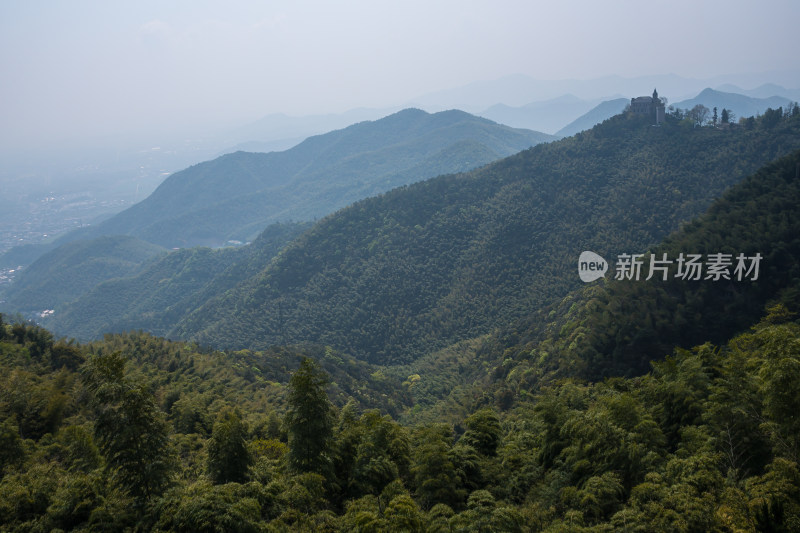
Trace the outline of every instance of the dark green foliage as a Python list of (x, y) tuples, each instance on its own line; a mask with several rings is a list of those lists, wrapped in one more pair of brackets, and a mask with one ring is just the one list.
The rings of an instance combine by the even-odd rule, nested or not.
[(70, 400), (68, 393), (76, 380), (74, 374), (67, 369), (53, 362), (53, 351), (55, 347), (50, 333), (43, 328), (17, 321), (11, 328), (10, 342), (0, 342), (3, 365), (8, 364), (15, 370), (0, 374), (0, 420), (9, 417), (13, 418), (22, 438), (31, 438), (38, 439), (48, 433), (53, 433), (64, 418), (74, 413), (75, 403)]
[(265, 414), (270, 413), (269, 405), (284, 402), (286, 385), (303, 358), (314, 358), (334, 381), (328, 388), (332, 402), (341, 407), (352, 397), (365, 407), (378, 408), (394, 416), (411, 401), (400, 385), (400, 380), (383, 374), (381, 369), (325, 347), (309, 346), (287, 348), (279, 347), (260, 352), (245, 350), (234, 352), (220, 352), (201, 348), (195, 345), (168, 341), (142, 332), (132, 332), (108, 337), (87, 346), (92, 353), (106, 353), (119, 350), (140, 371), (154, 381), (154, 386), (163, 389), (162, 407), (170, 416), (171, 420), (186, 432), (208, 434), (212, 429), (214, 417), (208, 418), (208, 410), (218, 394), (218, 383), (224, 383), (226, 398), (236, 397), (232, 405), (247, 404)]
[(177, 432), (187, 434), (199, 434), (210, 435), (215, 422), (209, 415), (207, 401), (201, 396), (188, 393), (182, 395), (176, 391), (175, 394), (179, 397), (169, 407), (169, 416)]
[(51, 365), (55, 368), (66, 368), (75, 372), (84, 361), (85, 357), (79, 348), (73, 344), (67, 343), (62, 341), (53, 345), (50, 350), (51, 354)]
[(48, 326), (80, 339), (98, 338), (105, 333), (137, 329), (145, 329), (154, 334), (166, 334), (178, 320), (210, 298), (231, 289), (238, 283), (262, 270), (284, 246), (307, 228), (307, 224), (273, 224), (262, 232), (258, 239), (246, 247), (214, 249), (207, 248), (192, 248), (173, 251), (145, 265), (132, 276), (104, 281), (100, 280), (86, 292), (61, 308), (48, 322)]
[(524, 519), (514, 508), (500, 507), (491, 493), (485, 490), (477, 490), (470, 494), (467, 501), (467, 509), (450, 519), (450, 526), (457, 531), (466, 531), (479, 533), (503, 532), (512, 533), (525, 531)]
[(28, 267), (22, 270), (11, 286), (5, 291), (3, 308), (18, 312), (40, 312), (47, 309), (55, 309), (83, 294), (99, 283), (109, 279), (133, 275), (140, 270), (142, 265), (165, 252), (163, 248), (132, 237), (122, 236), (106, 236), (92, 240), (72, 242), (44, 255)]
[(147, 500), (162, 493), (168, 485), (171, 466), (171, 460), (169, 455), (167, 425), (150, 392), (142, 385), (131, 383), (124, 375), (125, 360), (118, 352), (105, 355), (98, 355), (89, 360), (83, 370), (84, 381), (88, 391), (92, 394), (92, 402), (96, 410), (95, 437), (113, 477), (120, 486), (140, 502)]
[(571, 468), (571, 476), (576, 486), (582, 486), (591, 478), (606, 472), (616, 472), (619, 477), (617, 481), (626, 492), (642, 479), (643, 472), (650, 471), (660, 463), (665, 441), (660, 428), (638, 399), (626, 393), (614, 393), (604, 393), (581, 414), (570, 413), (559, 433), (568, 442), (559, 455)]
[(466, 495), (464, 490), (460, 487), (456, 467), (449, 452), (452, 446), (452, 430), (444, 425), (434, 425), (418, 429), (414, 436), (412, 471), (414, 476), (417, 496), (423, 508), (428, 509), (438, 504), (445, 504), (451, 507), (460, 506)]
[(733, 352), (758, 353), (760, 360), (759, 366), (751, 365), (750, 370), (757, 373), (757, 396), (762, 400), (762, 411), (768, 421), (763, 421), (761, 426), (769, 434), (774, 445), (784, 456), (796, 460), (800, 459), (800, 395), (800, 342), (797, 337), (798, 329), (795, 324), (773, 324), (765, 327), (755, 334), (739, 337), (733, 345)]
[(5, 530), (26, 533), (32, 531), (37, 523), (44, 522), (51, 499), (58, 489), (59, 483), (64, 481), (63, 472), (48, 465), (35, 464), (29, 468), (13, 473), (7, 473), (0, 482), (0, 523)]
[(355, 494), (368, 494), (380, 495), (389, 483), (398, 479), (409, 480), (410, 450), (408, 436), (405, 430), (387, 416), (382, 416), (376, 411), (368, 411), (362, 415), (359, 421), (361, 432), (361, 438), (356, 447), (352, 467), (351, 481)]
[(310, 472), (328, 473), (331, 466), (332, 436), (333, 418), (332, 407), (328, 399), (325, 388), (328, 383), (328, 377), (315, 361), (306, 357), (301, 363), (299, 368), (292, 376), (289, 382), (289, 394), (287, 400), (287, 412), (285, 418), (289, 440), (289, 467), (297, 473)]
[(767, 109), (761, 118), (761, 126), (765, 128), (771, 128), (775, 126), (780, 122), (783, 117), (783, 110), (781, 106), (776, 109)]
[(505, 474), (504, 484), (505, 492), (509, 501), (519, 504), (525, 500), (529, 492), (536, 482), (541, 477), (542, 467), (537, 455), (539, 442), (537, 436), (528, 431), (520, 430), (506, 436), (506, 442), (499, 455), (501, 469)]
[(47, 454), (53, 459), (59, 461), (69, 472), (83, 472), (88, 473), (97, 468), (101, 465), (101, 457), (98, 449), (94, 442), (91, 430), (83, 426), (70, 425), (61, 428), (55, 436), (54, 442), (48, 447)]
[(473, 447), (480, 453), (486, 456), (495, 456), (501, 432), (499, 419), (496, 413), (491, 409), (486, 408), (478, 411), (470, 415), (464, 422), (468, 429), (461, 438), (461, 442)]
[(237, 410), (224, 409), (218, 414), (208, 446), (208, 474), (214, 484), (221, 484), (233, 482), (240, 483), (245, 481), (248, 468), (251, 462), (251, 458), (245, 440), (247, 431)]
[(12, 418), (6, 418), (0, 425), (0, 478), (4, 474), (7, 467), (15, 466), (21, 462), (25, 454), (18, 428)]
[(26, 329), (24, 324), (19, 322), (12, 325), (11, 330), (11, 338), (18, 344), (24, 344), (26, 339)]
[(412, 497), (399, 483), (395, 482), (387, 487), (380, 496), (366, 496), (349, 502), (346, 511), (339, 524), (338, 531), (401, 532), (419, 532), (426, 531), (425, 524), (425, 517)]
[(677, 357), (668, 356), (662, 361), (652, 363), (653, 369), (652, 374), (655, 379), (652, 383), (651, 395), (659, 401), (653, 401), (657, 415), (656, 419), (664, 432), (668, 444), (673, 450), (680, 442), (680, 429), (687, 425), (699, 425), (702, 421), (705, 403), (712, 389), (712, 380), (719, 374), (709, 371), (713, 369), (711, 365), (717, 355), (709, 344), (690, 352), (676, 350)]
[(47, 510), (47, 526), (53, 530), (59, 530), (70, 531), (86, 525), (96, 530), (102, 530), (98, 523), (93, 523), (92, 516), (95, 509), (101, 506), (105, 488), (100, 477), (96, 474), (86, 475), (77, 475), (73, 474), (65, 479), (52, 496), (51, 502)]
[[(302, 341), (325, 344), (380, 364), (405, 362), (528, 315), (581, 284), (575, 273), (575, 261), (582, 250), (591, 249), (605, 257), (653, 246), (683, 222), (703, 212), (720, 193), (769, 160), (800, 147), (800, 117), (787, 119), (770, 129), (685, 129), (671, 119), (658, 129), (632, 116), (617, 116), (595, 128), (571, 138), (536, 147), (467, 174), (440, 177), (364, 200), (325, 218), (286, 249), (264, 271), (186, 316), (170, 334), (228, 348), (263, 347), (278, 343)], [(649, 338), (653, 335), (645, 328), (640, 336)]]
[(424, 531), (423, 526), (423, 518), (416, 503), (408, 493), (398, 495), (390, 500), (384, 513), (386, 522), (386, 531), (397, 532), (409, 532)]
[(216, 533), (220, 532), (253, 533), (263, 531), (261, 525), (261, 504), (260, 500), (263, 496), (264, 489), (253, 484), (243, 485), (236, 483), (213, 485), (201, 481), (184, 488), (175, 488), (166, 494), (161, 504), (160, 519), (156, 525), (155, 531), (167, 531), (179, 533)]
[[(283, 396), (267, 396), (288, 409), (289, 453), (281, 452), (280, 429), (271, 429), (266, 412), (275, 412), (235, 372), (242, 359), (189, 351), (189, 347), (143, 335), (109, 337), (88, 347), (74, 345), (81, 352), (94, 352), (83, 365), (84, 389), (68, 367), (55, 370), (44, 360), (14, 359), (14, 350), (23, 345), (0, 342), (2, 367), (19, 374), (27, 364), (28, 380), (73, 382), (65, 394), (91, 400), (92, 408), (73, 413), (73, 422), (35, 440), (21, 440), (10, 416), (0, 423), (4, 469), (0, 484), (0, 523), (5, 531), (75, 530), (234, 531), (288, 530), (293, 531), (538, 531), (580, 527), (592, 530), (759, 530), (793, 531), (800, 522), (800, 470), (797, 463), (795, 369), (800, 343), (800, 327), (785, 306), (774, 306), (752, 330), (719, 347), (707, 344), (688, 350), (679, 349), (644, 377), (610, 379), (597, 384), (568, 380), (555, 381), (503, 413), (475, 405), (460, 424), (467, 429), (455, 445), (453, 428), (443, 423), (408, 429), (372, 409), (360, 414), (354, 401), (342, 407), (335, 428), (325, 390), (327, 379), (318, 365), (304, 359)], [(213, 411), (217, 420), (211, 435), (175, 433), (168, 437), (181, 462), (170, 487), (152, 485), (150, 476), (158, 476), (167, 427), (158, 413), (156, 399), (176, 414), (184, 397)], [(305, 406), (313, 404), (327, 421), (328, 444), (319, 446), (319, 456), (333, 458), (305, 464), (306, 472), (292, 467), (291, 448), (312, 434), (299, 435), (293, 426)], [(231, 466), (245, 445), (256, 459), (245, 482), (212, 483), (205, 478), (205, 461)], [(262, 420), (248, 431), (241, 419)], [(150, 470), (138, 470), (136, 457), (144, 459)], [(20, 338), (27, 342), (27, 326), (22, 325)], [(150, 489), (133, 490), (133, 480)], [(93, 423), (101, 458), (90, 430)], [(237, 404), (242, 416), (224, 404)], [(486, 376), (499, 375), (491, 366)], [(190, 382), (197, 390), (183, 389)]]
[(485, 487), (488, 483), (487, 477), (491, 473), (489, 468), (492, 463), (485, 460), (473, 446), (459, 441), (449, 452), (449, 456), (455, 468), (457, 477), (457, 485), (467, 492)]

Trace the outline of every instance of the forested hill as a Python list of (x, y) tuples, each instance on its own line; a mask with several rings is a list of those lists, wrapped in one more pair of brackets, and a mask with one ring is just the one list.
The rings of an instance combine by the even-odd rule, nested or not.
[(52, 250), (44, 255), (20, 273), (12, 286), (8, 287), (3, 296), (2, 309), (25, 313), (38, 312), (57, 307), (62, 303), (76, 298), (103, 280), (133, 275), (145, 264), (160, 254), (166, 253), (165, 248), (128, 236), (104, 236), (93, 240), (79, 241)]
[[(493, 404), (504, 410), (529, 401), (539, 392), (559, 382), (584, 379), (595, 382), (623, 377), (635, 379), (651, 370), (653, 363), (707, 342), (722, 345), (751, 326), (777, 306), (783, 310), (772, 321), (800, 318), (800, 178), (800, 150), (771, 163), (725, 192), (707, 211), (671, 234), (654, 248), (624, 251), (643, 254), (640, 279), (615, 279), (618, 257), (605, 257), (611, 263), (605, 277), (583, 285), (555, 303), (482, 337), (465, 341), (425, 356), (410, 364), (389, 368), (389, 374), (399, 380), (416, 376), (409, 390), (415, 408), (404, 413), (403, 422), (457, 421), (479, 406)], [(703, 269), (699, 280), (677, 278), (679, 254), (702, 254), (702, 264), (707, 262), (706, 254), (730, 253), (729, 279), (705, 279), (709, 273)], [(748, 258), (761, 253), (757, 280), (753, 271), (739, 279), (735, 269), (739, 252)], [(648, 281), (650, 255), (661, 260), (664, 253), (672, 261), (666, 282), (659, 271)], [(707, 353), (714, 351), (708, 345), (702, 349)]]
[(81, 339), (98, 338), (107, 333), (135, 330), (145, 330), (153, 334), (164, 335), (186, 314), (200, 306), (206, 301), (233, 288), (242, 280), (256, 275), (293, 239), (310, 226), (310, 223), (273, 224), (263, 231), (255, 241), (248, 246), (217, 249), (198, 247), (173, 251), (145, 264), (136, 272), (126, 277), (120, 276), (97, 284), (80, 297), (61, 305), (55, 314), (42, 322), (56, 331), (68, 332), (69, 336)]
[(606, 257), (621, 250), (641, 250), (658, 242), (683, 222), (703, 212), (724, 190), (764, 164), (800, 147), (800, 116), (782, 117), (778, 122), (755, 120), (750, 128), (694, 128), (670, 119), (660, 127), (652, 127), (645, 118), (621, 114), (580, 135), (533, 148), (470, 173), (439, 177), (357, 203), (321, 221), (288, 248), (264, 272), (202, 306), (180, 322), (170, 335), (230, 348), (255, 348), (305, 341), (330, 345), (366, 359), (387, 364), (410, 360), (461, 339), (475, 337), (561, 297), (580, 283), (574, 271), (580, 251), (592, 250)]
[(432, 114), (417, 109), (408, 109), (376, 121), (358, 123), (344, 129), (312, 137), (289, 150), (267, 154), (239, 152), (196, 165), (172, 175), (146, 199), (88, 231), (92, 235), (129, 234), (166, 247), (184, 247), (198, 245), (218, 246), (231, 239), (248, 241), (272, 222), (309, 220), (326, 215), (354, 201), (398, 186), (445, 173), (468, 170), (553, 138), (547, 134), (511, 128), (456, 110)]
[[(664, 358), (677, 347), (687, 349), (706, 342), (721, 344), (758, 321), (768, 307), (779, 304), (796, 317), (800, 308), (800, 150), (768, 165), (729, 190), (705, 213), (649, 250), (626, 250), (625, 253), (643, 253), (641, 279), (615, 279), (615, 264), (602, 280), (598, 280), (572, 292), (558, 303), (502, 328), (483, 343), (480, 356), (493, 370), (496, 396), (513, 398), (560, 378), (575, 376), (597, 381), (610, 376), (635, 376), (650, 371), (652, 361)], [(706, 270), (701, 271), (700, 279), (682, 279), (677, 276), (679, 255), (700, 254), (705, 265), (710, 254), (729, 254), (730, 264), (725, 275), (717, 279)], [(735, 270), (739, 253), (748, 258), (760, 254), (759, 269), (739, 277)], [(650, 256), (662, 260), (671, 260), (666, 281), (660, 271), (648, 281)]]

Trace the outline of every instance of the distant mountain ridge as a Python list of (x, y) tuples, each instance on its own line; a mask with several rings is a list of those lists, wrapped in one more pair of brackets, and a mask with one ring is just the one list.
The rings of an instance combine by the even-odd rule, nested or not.
[(572, 79), (552, 80), (537, 79), (523, 74), (515, 74), (496, 79), (479, 81), (465, 85), (422, 95), (413, 100), (415, 106), (422, 106), (427, 109), (454, 107), (471, 112), (478, 112), (500, 102), (512, 107), (523, 106), (531, 102), (547, 100), (570, 94), (586, 100), (602, 99), (614, 94), (639, 95), (648, 95), (656, 86), (662, 95), (671, 95), (671, 99), (686, 99), (685, 95), (693, 95), (707, 87), (720, 87), (730, 85), (741, 87), (761, 86), (767, 81), (782, 87), (800, 88), (800, 70), (796, 69), (755, 74), (732, 74), (703, 79), (686, 78), (673, 74), (640, 76), (632, 78), (613, 75), (581, 80)]
[(239, 152), (196, 165), (168, 177), (154, 193), (141, 202), (83, 233), (89, 236), (127, 234), (170, 248), (200, 245), (220, 245), (229, 239), (250, 240), (271, 223), (279, 221), (308, 220), (325, 215), (358, 199), (443, 173), (468, 170), (552, 138), (546, 134), (509, 128), (457, 110), (431, 114), (420, 110), (408, 109), (376, 121), (358, 123), (344, 129), (312, 137), (287, 151), (264, 154)]
[(289, 139), (299, 139), (298, 143), (311, 136), (318, 135), (345, 128), (351, 125), (361, 122), (378, 120), (402, 110), (401, 108), (383, 109), (356, 108), (337, 114), (330, 114), (298, 116), (292, 116), (282, 113), (273, 113), (228, 132), (230, 137), (247, 142), (262, 143), (279, 141)]
[(582, 100), (571, 94), (567, 94), (554, 99), (529, 103), (525, 105), (516, 107), (503, 104), (497, 104), (476, 114), (509, 126), (537, 130), (558, 135), (557, 131), (566, 124), (581, 117), (597, 105), (598, 100)]
[[(140, 246), (153, 242), (160, 250), (204, 245), (215, 247), (230, 241), (250, 241), (275, 222), (297, 220), (310, 221), (361, 198), (378, 194), (392, 188), (438, 175), (471, 169), (554, 137), (531, 131), (514, 129), (456, 110), (432, 114), (417, 109), (408, 109), (377, 121), (354, 124), (344, 129), (313, 137), (284, 152), (264, 153), (237, 152), (195, 165), (172, 175), (148, 198), (102, 223), (62, 236), (52, 244), (11, 249), (2, 259), (12, 266), (31, 265), (17, 274), (17, 281), (7, 288), (4, 309), (29, 313), (59, 307), (108, 279), (135, 275), (133, 264), (140, 255), (132, 253), (125, 259), (125, 269), (95, 268), (100, 253), (109, 252), (108, 263), (120, 265), (107, 241), (122, 235), (140, 240)], [(64, 257), (71, 257), (68, 269), (78, 269), (80, 283), (71, 287), (68, 277), (47, 296), (53, 272), (63, 271)], [(73, 264), (73, 249), (78, 249), (95, 264), (82, 269), (79, 264)]]
[(609, 118), (622, 112), (630, 102), (628, 98), (619, 98), (602, 102), (555, 133), (558, 137), (566, 137), (591, 128)]
[(714, 88), (719, 92), (735, 93), (755, 98), (768, 98), (776, 96), (788, 99), (794, 101), (800, 100), (800, 89), (788, 89), (774, 83), (766, 83), (752, 89), (743, 89), (736, 85), (728, 83)]
[(769, 108), (776, 109), (780, 107), (786, 108), (791, 102), (788, 98), (777, 96), (766, 98), (756, 98), (744, 95), (719, 91), (707, 88), (691, 99), (670, 103), (673, 107), (684, 109), (690, 109), (697, 105), (705, 105), (710, 111), (716, 106), (720, 115), (723, 108), (734, 112), (736, 119), (763, 114)]

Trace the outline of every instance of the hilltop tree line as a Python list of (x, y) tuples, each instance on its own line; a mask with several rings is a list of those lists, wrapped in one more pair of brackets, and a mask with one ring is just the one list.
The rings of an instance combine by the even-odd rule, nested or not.
[(784, 110), (782, 106), (776, 109), (768, 108), (763, 115), (752, 117), (740, 117), (737, 122), (735, 113), (723, 107), (719, 112), (716, 106), (711, 109), (699, 103), (690, 109), (685, 109), (669, 106), (668, 114), (678, 120), (694, 126), (709, 126), (716, 127), (737, 124), (751, 130), (756, 127), (771, 128), (782, 120), (787, 120), (800, 114), (800, 104), (793, 102)]

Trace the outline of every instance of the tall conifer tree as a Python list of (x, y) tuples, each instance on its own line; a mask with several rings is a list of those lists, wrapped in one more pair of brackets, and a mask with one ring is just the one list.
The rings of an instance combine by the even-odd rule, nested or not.
[(329, 378), (314, 360), (304, 358), (299, 368), (293, 375), (289, 384), (288, 410), (286, 416), (286, 423), (289, 439), (289, 466), (296, 472), (313, 472), (325, 475), (329, 472), (331, 464), (330, 454), (333, 423), (332, 407), (325, 390)]

